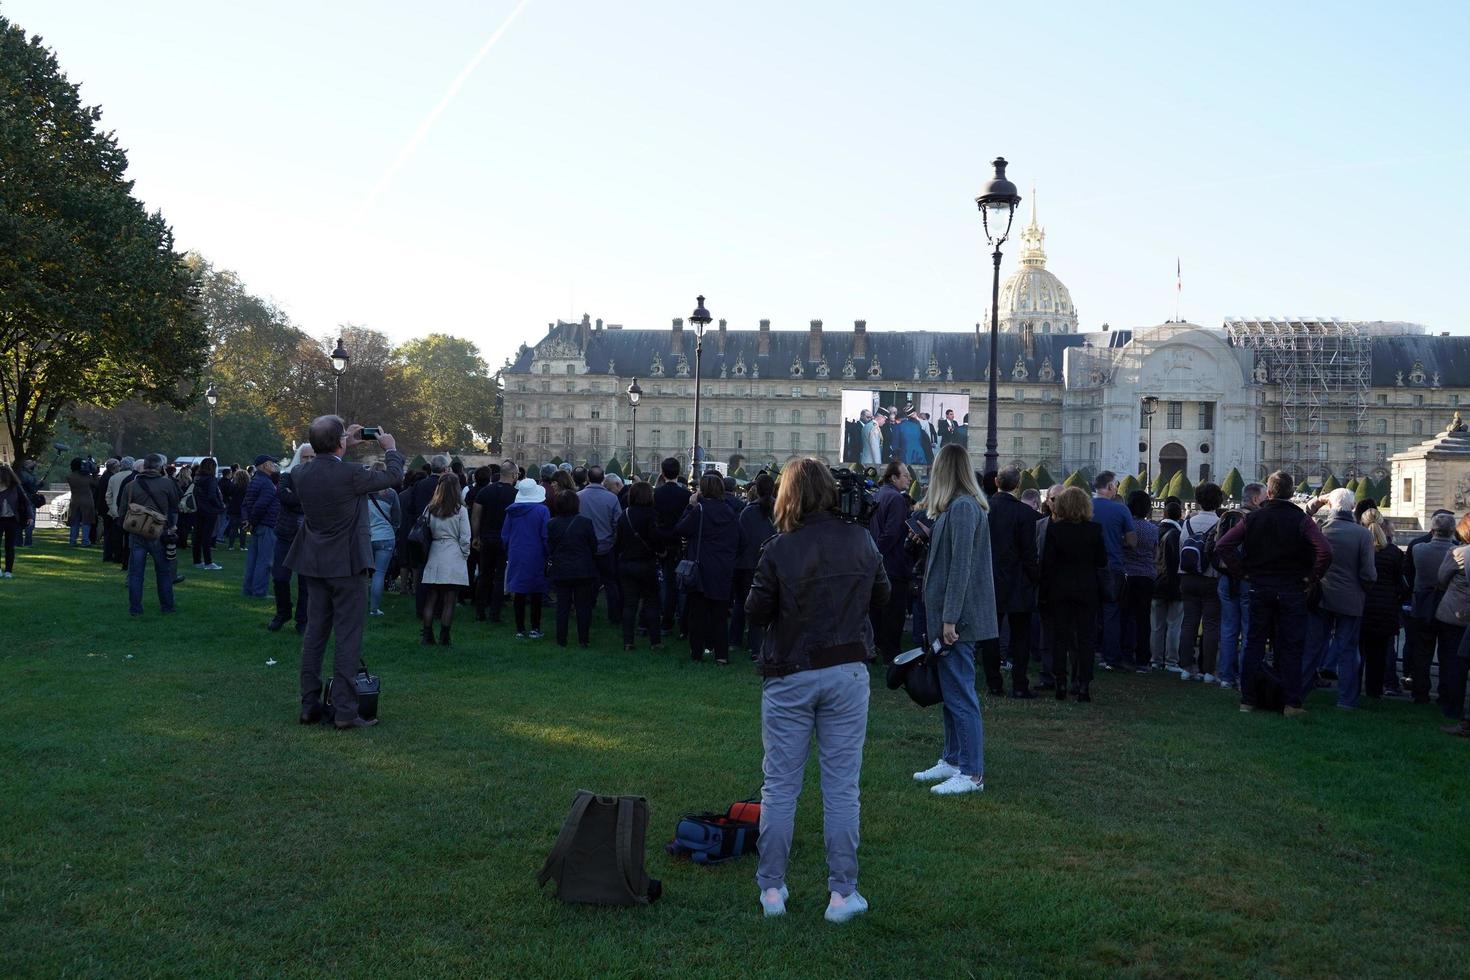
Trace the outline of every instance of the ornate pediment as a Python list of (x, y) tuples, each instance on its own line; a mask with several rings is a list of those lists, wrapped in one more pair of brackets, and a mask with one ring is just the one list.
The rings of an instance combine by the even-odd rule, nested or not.
[(564, 338), (557, 336), (544, 341), (535, 348), (535, 359), (574, 359), (581, 358), (582, 353), (579, 347)]
[(793, 378), (800, 378), (804, 376), (804, 369), (800, 361), (799, 357), (794, 357), (790, 369), (790, 376)]
[(733, 369), (734, 376), (739, 377), (744, 377), (748, 371), (742, 355), (738, 356)]
[(882, 369), (880, 361), (877, 355), (874, 355), (870, 364), (867, 370), (867, 374), (868, 378), (876, 380), (882, 378)]
[(1043, 361), (1039, 373), (1039, 379), (1044, 382), (1050, 382), (1055, 380), (1055, 370), (1051, 359), (1048, 354)]
[(1029, 379), (1029, 370), (1026, 365), (1023, 356), (1018, 354), (1013, 368), (1012, 375), (1013, 380), (1018, 381), (1025, 381)]
[(1408, 380), (1412, 384), (1422, 384), (1427, 380), (1422, 362), (1416, 360), (1411, 369)]
[(690, 376), (690, 368), (687, 356), (681, 352), (677, 357), (676, 366), (676, 376), (682, 378), (686, 378)]
[[(930, 380), (937, 380), (941, 375), (941, 371), (935, 354), (931, 353), (925, 373)], [(915, 376), (917, 378), (917, 370)]]
[(665, 373), (663, 361), (660, 353), (655, 352), (649, 373), (653, 377), (663, 377)]
[(818, 364), (816, 370), (816, 377), (825, 379), (829, 376), (830, 372), (828, 364), (824, 354)]
[(856, 369), (851, 354), (847, 358), (842, 370), (842, 377), (849, 380), (856, 378)]

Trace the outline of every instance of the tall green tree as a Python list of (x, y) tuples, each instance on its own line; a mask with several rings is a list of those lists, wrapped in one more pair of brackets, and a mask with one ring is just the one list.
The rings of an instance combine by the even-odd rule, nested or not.
[(47, 444), (58, 421), (77, 402), (109, 407), (127, 398), (182, 407), (197, 400), (208, 341), (200, 311), (196, 276), (175, 249), (172, 231), (159, 213), (149, 213), (132, 194), (125, 154), (111, 133), (100, 130), (101, 110), (82, 104), (78, 87), (69, 81), (39, 37), (28, 39), (22, 29), (0, 15), (0, 406), (15, 453), (31, 456)]
[(411, 388), (418, 408), (418, 430), (434, 447), (442, 449), (469, 449), (488, 442), (499, 427), (498, 406), (499, 387), (473, 342), (443, 334), (435, 333), (400, 346), (397, 353), (402, 364), (405, 380)]

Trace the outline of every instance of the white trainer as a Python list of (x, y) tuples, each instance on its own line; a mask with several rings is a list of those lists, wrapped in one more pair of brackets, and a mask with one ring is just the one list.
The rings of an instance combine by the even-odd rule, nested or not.
[(867, 911), (868, 903), (858, 892), (854, 891), (843, 900), (834, 892), (824, 914), (826, 920), (833, 923), (843, 923)]
[(1202, 679), (1205, 684), (1213, 684), (1217, 682), (1217, 677), (1213, 674), (1208, 672), (1203, 675)]
[(941, 759), (932, 767), (926, 770), (914, 773), (913, 777), (916, 781), (925, 782), (934, 782), (948, 779), (959, 774), (959, 769)]
[(783, 884), (779, 889), (765, 889), (760, 894), (760, 901), (765, 917), (772, 917), (784, 915), (786, 911), (785, 903), (789, 896), (787, 886)]
[(974, 792), (982, 792), (984, 788), (983, 780), (978, 782), (970, 776), (960, 773), (956, 774), (931, 788), (931, 792), (941, 795), (953, 795)]

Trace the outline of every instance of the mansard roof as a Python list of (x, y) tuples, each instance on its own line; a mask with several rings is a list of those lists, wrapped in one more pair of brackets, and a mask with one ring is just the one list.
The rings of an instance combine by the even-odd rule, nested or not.
[[(856, 330), (821, 330), (819, 360), (810, 359), (810, 330), (769, 330), (767, 355), (760, 355), (760, 330), (726, 330), (722, 343), (718, 329), (706, 329), (702, 373), (705, 378), (754, 376), (764, 381), (793, 379), (792, 365), (800, 365), (802, 379), (818, 379), (822, 359), (826, 365), (826, 378), (838, 382), (871, 380), (870, 367), (879, 366), (882, 381), (952, 381), (970, 384), (984, 380), (989, 357), (989, 334), (982, 334), (977, 347), (973, 332), (903, 331), (865, 331), (865, 354), (855, 355)], [(545, 356), (583, 359), (587, 373), (650, 377), (657, 357), (666, 378), (678, 375), (673, 329), (595, 329), (584, 323), (557, 322), (534, 348), (524, 348), (513, 364), (512, 372), (529, 372), (538, 350)], [(1019, 334), (1001, 334), (998, 346), (998, 382), (1063, 384), (1064, 350), (1086, 344), (1120, 346), (1132, 336), (1127, 330), (1081, 334), (1037, 334), (1029, 340)], [(683, 355), (692, 361), (696, 341), (692, 329), (685, 327), (680, 341)], [(854, 379), (843, 376), (849, 358), (853, 366)]]
[(1372, 342), (1372, 365), (1371, 382), (1376, 387), (1470, 387), (1470, 336), (1445, 336), (1401, 335), (1374, 338)]

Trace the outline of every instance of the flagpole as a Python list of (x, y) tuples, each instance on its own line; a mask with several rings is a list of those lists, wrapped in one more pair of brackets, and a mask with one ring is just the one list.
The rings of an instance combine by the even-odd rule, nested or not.
[(1176, 312), (1175, 321), (1180, 323), (1180, 301), (1182, 293), (1182, 265), (1180, 259), (1176, 257)]

